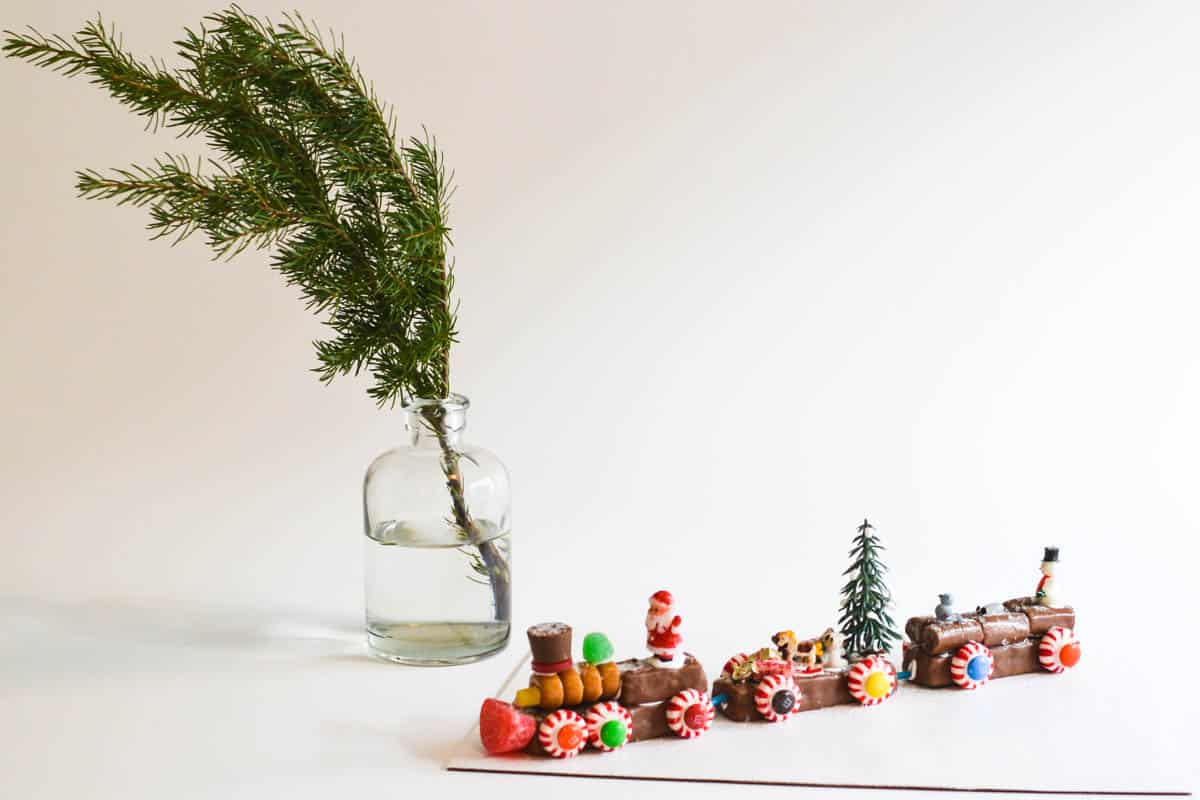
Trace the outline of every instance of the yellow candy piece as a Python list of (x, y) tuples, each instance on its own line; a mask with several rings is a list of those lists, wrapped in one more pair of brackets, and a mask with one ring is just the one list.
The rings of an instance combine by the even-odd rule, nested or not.
[(532, 686), (517, 691), (513, 705), (520, 708), (536, 707), (541, 703), (541, 693), (538, 687)]
[(870, 674), (864, 684), (864, 689), (867, 695), (874, 699), (886, 696), (890, 690), (891, 686), (889, 676), (882, 671), (877, 671)]

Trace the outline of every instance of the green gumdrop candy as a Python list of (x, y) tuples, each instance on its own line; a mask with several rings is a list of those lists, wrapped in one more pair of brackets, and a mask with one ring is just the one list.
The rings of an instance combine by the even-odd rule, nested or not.
[(614, 650), (613, 645), (604, 633), (590, 633), (585, 636), (583, 643), (583, 657), (589, 664), (599, 664), (611, 661)]
[(627, 729), (625, 723), (619, 720), (611, 720), (601, 726), (600, 735), (601, 741), (607, 746), (611, 748), (617, 748), (621, 746), (625, 743), (627, 735)]

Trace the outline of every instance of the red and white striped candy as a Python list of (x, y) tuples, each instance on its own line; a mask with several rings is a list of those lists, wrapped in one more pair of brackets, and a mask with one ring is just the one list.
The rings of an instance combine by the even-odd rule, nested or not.
[(1064, 648), (1070, 645), (1074, 645), (1076, 660), (1078, 656), (1079, 641), (1072, 630), (1060, 626), (1056, 626), (1049, 629), (1042, 638), (1039, 645), (1039, 661), (1042, 667), (1053, 673), (1061, 673), (1075, 664), (1065, 664), (1062, 656)]
[(624, 742), (616, 747), (612, 747), (603, 742), (601, 736), (601, 729), (604, 724), (613, 720), (618, 720), (624, 723), (626, 730), (626, 743), (632, 734), (633, 722), (631, 716), (627, 710), (617, 702), (609, 701), (597, 703), (588, 711), (586, 719), (589, 742), (595, 747), (606, 752), (611, 751), (623, 746)]
[[(583, 717), (576, 712), (566, 709), (560, 709), (548, 715), (541, 723), (538, 730), (539, 742), (546, 753), (555, 758), (569, 758), (577, 755), (588, 741), (588, 726)], [(561, 737), (564, 729), (576, 727), (575, 736), (571, 736), (569, 732)], [(568, 746), (562, 739), (572, 739), (577, 742)]]
[[(759, 684), (755, 693), (755, 705), (759, 714), (768, 721), (773, 722), (786, 720), (794, 714), (800, 701), (801, 693), (794, 680), (790, 675), (775, 674), (766, 676)], [(793, 693), (795, 702), (789, 711), (781, 714), (775, 710), (772, 701), (775, 695), (781, 691), (789, 691)]]
[(728, 677), (732, 676), (734, 669), (744, 663), (748, 660), (748, 656), (743, 653), (739, 653), (730, 658), (725, 664), (722, 670), (722, 677)]
[[(848, 672), (847, 678), (849, 691), (852, 697), (861, 704), (869, 706), (879, 704), (889, 697), (894, 693), (896, 686), (896, 678), (894, 669), (887, 660), (878, 656), (872, 655), (854, 664)], [(888, 693), (878, 697), (872, 697), (866, 690), (866, 682), (871, 675), (877, 673), (885, 675), (889, 683)]]
[(715, 714), (713, 704), (707, 694), (693, 689), (687, 689), (678, 693), (668, 701), (666, 720), (668, 728), (681, 738), (689, 739), (699, 737), (711, 727)]
[[(995, 666), (994, 659), (989, 649), (979, 642), (970, 642), (960, 648), (951, 661), (950, 670), (952, 681), (964, 689), (973, 690), (985, 684), (993, 675)], [(989, 668), (987, 675), (981, 678), (972, 678), (968, 672), (968, 665), (975, 657), (987, 657)]]

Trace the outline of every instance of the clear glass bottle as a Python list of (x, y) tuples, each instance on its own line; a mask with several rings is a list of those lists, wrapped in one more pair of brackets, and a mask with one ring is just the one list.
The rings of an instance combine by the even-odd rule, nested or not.
[(407, 443), (378, 456), (367, 470), (364, 485), (366, 628), (369, 653), (385, 660), (414, 665), (446, 665), (468, 663), (501, 651), (508, 642), (511, 618), (510, 483), (505, 465), (490, 452), (461, 441), (469, 400), (454, 394), (444, 399), (419, 399), (403, 407)]

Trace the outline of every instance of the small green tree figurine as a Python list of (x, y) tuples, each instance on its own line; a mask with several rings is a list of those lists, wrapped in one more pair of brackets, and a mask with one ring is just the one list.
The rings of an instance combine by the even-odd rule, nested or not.
[(839, 620), (847, 653), (859, 655), (889, 651), (900, 636), (895, 623), (887, 610), (892, 600), (890, 592), (882, 578), (887, 569), (880, 559), (879, 552), (885, 549), (874, 532), (874, 527), (865, 519), (858, 528), (851, 553), (852, 565), (842, 574), (852, 576), (842, 589), (841, 616)]

